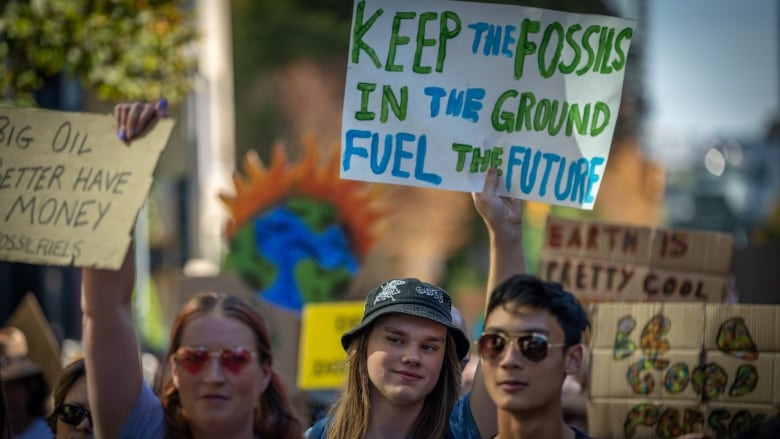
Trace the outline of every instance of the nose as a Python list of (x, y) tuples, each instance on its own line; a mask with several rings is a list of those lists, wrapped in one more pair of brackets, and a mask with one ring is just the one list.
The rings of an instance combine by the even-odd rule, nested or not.
[(518, 343), (516, 339), (512, 338), (508, 342), (503, 352), (499, 355), (500, 361), (499, 363), (501, 367), (511, 368), (512, 367), (520, 367), (523, 363), (524, 358), (517, 344)]
[(403, 353), (402, 360), (403, 364), (419, 364), (420, 358), (419, 347), (413, 344), (414, 343), (409, 343)]
[(222, 382), (225, 378), (224, 371), (220, 363), (219, 358), (215, 358), (211, 357), (206, 368), (206, 372), (204, 378), (207, 382)]

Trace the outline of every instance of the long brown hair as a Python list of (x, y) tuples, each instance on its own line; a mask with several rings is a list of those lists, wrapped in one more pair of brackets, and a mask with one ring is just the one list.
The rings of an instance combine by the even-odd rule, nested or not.
[[(285, 439), (300, 438), (303, 434), (303, 427), (294, 410), (287, 395), (281, 378), (272, 368), (272, 356), (268, 331), (263, 319), (253, 307), (238, 297), (219, 293), (199, 293), (185, 304), (173, 324), (169, 346), (164, 364), (167, 369), (172, 356), (180, 346), (183, 331), (187, 324), (197, 317), (211, 313), (217, 313), (237, 320), (243, 323), (254, 332), (256, 346), (258, 353), (257, 359), (261, 365), (268, 365), (271, 375), (267, 389), (258, 396), (254, 412), (253, 430), (255, 434), (265, 438), (278, 438)], [(175, 387), (170, 372), (164, 377), (161, 399), (165, 413), (169, 437), (176, 438), (192, 437), (191, 429), (187, 418), (182, 409), (179, 392)]]
[[(367, 433), (370, 410), (370, 382), (367, 363), (369, 339), (374, 323), (352, 339), (347, 351), (348, 355), (347, 361), (348, 373), (346, 389), (343, 391), (330, 412), (332, 419), (328, 428), (327, 439), (363, 439)], [(435, 387), (425, 398), (422, 409), (414, 425), (413, 438), (444, 438), (449, 430), (449, 420), (452, 409), (459, 395), (462, 365), (458, 358), (454, 338), (448, 329), (445, 355), (439, 378)]]

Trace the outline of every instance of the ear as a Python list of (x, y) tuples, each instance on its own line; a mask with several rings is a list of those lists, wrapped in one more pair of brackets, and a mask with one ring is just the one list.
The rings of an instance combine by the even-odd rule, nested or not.
[(582, 366), (585, 346), (581, 343), (570, 347), (567, 351), (565, 362), (565, 371), (567, 375), (574, 375), (578, 374)]
[(169, 361), (170, 361), (170, 370), (172, 381), (174, 386), (178, 391), (179, 387), (179, 375), (177, 365), (172, 356)]
[(265, 392), (268, 386), (273, 375), (273, 370), (271, 366), (267, 364), (264, 364), (260, 366), (263, 373), (261, 378), (260, 385), (260, 393)]

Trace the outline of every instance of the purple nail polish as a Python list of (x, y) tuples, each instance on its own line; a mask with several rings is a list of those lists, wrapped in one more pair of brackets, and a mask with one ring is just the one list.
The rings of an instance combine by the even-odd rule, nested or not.
[(159, 101), (159, 108), (164, 111), (167, 110), (168, 102), (166, 98), (161, 98)]
[(125, 141), (126, 141), (127, 137), (125, 131), (121, 129), (118, 136), (120, 140)]

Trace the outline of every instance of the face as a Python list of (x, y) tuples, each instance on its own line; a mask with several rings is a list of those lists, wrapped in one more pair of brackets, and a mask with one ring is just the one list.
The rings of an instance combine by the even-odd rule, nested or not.
[(240, 320), (216, 314), (205, 314), (191, 320), (182, 331), (181, 347), (194, 347), (213, 354), (241, 347), (255, 354), (242, 369), (236, 370), (233, 363), (223, 364), (219, 355), (208, 356), (201, 370), (184, 367), (184, 363), (179, 364), (175, 358), (171, 359), (172, 377), (181, 397), (181, 404), (194, 429), (219, 435), (228, 430), (251, 428), (254, 409), (259, 396), (267, 387), (270, 377), (270, 367), (259, 364), (254, 332)]
[(492, 359), (483, 355), (481, 359), (482, 369), (488, 393), (499, 409), (516, 413), (530, 412), (541, 409), (552, 404), (560, 404), (561, 387), (566, 374), (577, 373), (581, 359), (581, 346), (566, 348), (562, 346), (564, 342), (564, 333), (554, 316), (548, 311), (525, 306), (515, 306), (510, 304), (496, 307), (486, 319), (484, 332), (491, 333), (517, 334), (536, 333), (545, 335), (549, 344), (546, 357), (538, 361), (531, 361), (518, 350), (518, 341), (513, 337), (498, 355)]
[[(93, 437), (92, 425), (89, 417), (84, 417), (75, 425), (62, 421), (62, 416), (57, 416), (56, 439), (80, 439)], [(89, 410), (89, 402), (86, 385), (86, 379), (82, 377), (75, 382), (65, 396), (62, 403), (72, 406), (80, 407)]]
[(427, 319), (401, 314), (391, 314), (381, 318), (375, 323), (369, 336), (367, 357), (368, 373), (371, 384), (371, 402), (375, 406), (383, 401), (398, 406), (421, 405), (424, 399), (434, 388), (438, 381), (445, 355), (447, 331), (446, 327)]

